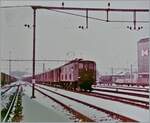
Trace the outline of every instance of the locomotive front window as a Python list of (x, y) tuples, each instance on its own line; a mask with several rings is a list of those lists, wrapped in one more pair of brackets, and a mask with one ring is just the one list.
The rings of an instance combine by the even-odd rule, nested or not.
[(89, 64), (89, 69), (93, 70), (92, 69), (94, 68), (92, 63)]
[(81, 63), (79, 63), (79, 69), (83, 69), (83, 64)]
[(85, 70), (88, 70), (88, 64), (85, 64), (84, 66)]

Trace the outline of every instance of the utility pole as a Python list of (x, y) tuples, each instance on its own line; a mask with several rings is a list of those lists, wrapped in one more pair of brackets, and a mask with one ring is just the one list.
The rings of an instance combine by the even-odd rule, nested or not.
[(112, 66), (111, 70), (112, 78), (112, 84), (113, 82), (113, 78), (114, 70)]
[(88, 29), (88, 10), (86, 10), (86, 29)]
[(36, 33), (36, 10), (37, 8), (36, 7), (32, 7), (33, 11), (33, 59), (32, 68), (33, 66), (32, 75), (32, 94), (31, 98), (35, 98), (35, 47)]
[(132, 69), (132, 63), (130, 66), (130, 82), (132, 83), (133, 82), (132, 75), (133, 74)]
[(109, 22), (109, 15), (110, 3), (108, 3), (108, 9), (105, 11), (107, 12), (106, 17), (106, 22)]
[(42, 77), (43, 81), (44, 83), (44, 76), (45, 68), (45, 64), (43, 62), (43, 79)]
[(8, 84), (10, 84), (11, 80), (11, 51), (9, 51), (9, 79)]

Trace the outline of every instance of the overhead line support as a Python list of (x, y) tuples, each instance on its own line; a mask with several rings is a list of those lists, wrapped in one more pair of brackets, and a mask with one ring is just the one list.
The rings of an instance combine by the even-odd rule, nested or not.
[(86, 28), (88, 28), (88, 10), (86, 10)]
[[(76, 10), (87, 11), (85, 10), (92, 11), (108, 11), (108, 8), (87, 8), (73, 7), (59, 7), (49, 6), (51, 7), (43, 6), (31, 6), (33, 9), (33, 7), (37, 9), (51, 9), (66, 10)], [(135, 12), (133, 11), (140, 12), (149, 12), (150, 10), (148, 9), (117, 9), (109, 8), (109, 11), (124, 12)]]

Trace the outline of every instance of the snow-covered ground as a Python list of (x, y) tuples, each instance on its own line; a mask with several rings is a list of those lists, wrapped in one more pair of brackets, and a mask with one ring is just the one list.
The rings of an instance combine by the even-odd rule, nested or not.
[[(47, 107), (43, 104), (42, 104), (35, 99), (32, 99), (26, 95), (25, 94), (22, 98), (23, 114), (23, 118), (21, 122), (61, 122), (59, 121), (66, 122), (70, 122), (72, 121), (68, 119), (70, 118), (66, 118), (64, 114), (63, 116), (59, 111), (56, 111), (53, 109), (49, 107), (51, 106)], [(51, 103), (49, 100), (49, 105), (51, 105)], [(44, 103), (45, 102), (45, 98), (41, 98), (44, 99)], [(37, 96), (36, 98), (38, 98)]]
[[(119, 102), (108, 100), (103, 99), (95, 97), (85, 95), (77, 93), (66, 91), (67, 90), (57, 89), (52, 87), (48, 87), (43, 85), (38, 85), (45, 88), (46, 88), (50, 90), (55, 91), (58, 93), (65, 95), (69, 97), (73, 97), (74, 98), (90, 104), (96, 106), (113, 112), (130, 118), (141, 122), (148, 122), (149, 120), (149, 110), (143, 109), (136, 106), (132, 106), (127, 104), (124, 104)], [(41, 90), (48, 94), (51, 94), (47, 91), (42, 89)]]
[(16, 85), (17, 82), (12, 82), (14, 83), (7, 84), (2, 87), (2, 89), (7, 88), (11, 86)]
[[(77, 119), (70, 113), (66, 110), (59, 104), (55, 102), (49, 98), (43, 95), (35, 90), (35, 94), (36, 98), (31, 100), (30, 98), (32, 93), (32, 89), (31, 87), (27, 85), (28, 86), (22, 86), (23, 88), (23, 94), (24, 92), (25, 96), (23, 96), (23, 116), (24, 114), (23, 122), (61, 122), (59, 121), (66, 122), (70, 122), (79, 121), (79, 119)], [(31, 112), (29, 107), (31, 107), (32, 105), (32, 114), (29, 112)], [(48, 117), (44, 115), (46, 115), (47, 112), (49, 115)], [(39, 112), (37, 115), (37, 111), (39, 111)], [(39, 118), (37, 117), (38, 115), (39, 117)], [(36, 107), (36, 111), (35, 109)]]
[(5, 88), (1, 88), (1, 90), (0, 88), (1, 94), (7, 90), (8, 88), (9, 87)]
[(5, 106), (6, 108), (6, 105), (9, 101), (9, 97), (15, 92), (16, 92), (17, 87), (12, 87), (11, 89), (6, 92), (6, 93), (1, 96), (1, 108), (2, 110)]
[[(119, 121), (114, 119), (113, 119), (107, 114), (97, 110), (85, 105), (72, 100), (66, 98), (58, 95), (51, 92), (49, 92), (45, 90), (39, 88), (37, 89), (43, 90), (41, 91), (47, 94), (60, 101), (66, 105), (67, 105), (77, 111), (96, 121), (97, 122), (105, 122), (109, 121), (114, 122)], [(35, 91), (35, 94), (37, 98), (34, 100), (36, 100), (41, 103), (45, 105), (50, 108), (51, 108), (51, 105), (54, 105), (54, 101), (53, 103), (50, 103), (49, 99), (50, 101), (50, 99), (40, 94), (39, 92)], [(27, 86), (23, 89), (25, 89), (25, 93), (28, 95), (31, 95), (31, 87), (29, 86)], [(59, 106), (58, 108), (57, 106), (57, 110), (63, 110), (63, 114), (64, 113), (64, 109), (61, 109), (63, 108)]]

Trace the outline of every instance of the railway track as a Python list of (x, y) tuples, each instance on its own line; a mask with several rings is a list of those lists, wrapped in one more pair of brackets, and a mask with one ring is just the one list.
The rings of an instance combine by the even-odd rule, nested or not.
[[(107, 110), (101, 108), (91, 104), (85, 102), (71, 97), (61, 94), (51, 90), (47, 89), (43, 87), (42, 87), (35, 85), (38, 87), (45, 90), (53, 93), (61, 96), (69, 99), (80, 103), (93, 108), (94, 109), (99, 110), (97, 111), (106, 112), (104, 113), (109, 114), (112, 118), (116, 117), (115, 118), (122, 120), (120, 121), (131, 122), (137, 122), (135, 120), (121, 115)], [(42, 91), (40, 90), (36, 88), (37, 91)]]
[(2, 92), (1, 91), (1, 96), (2, 96), (13, 87), (9, 87), (9, 88)]
[(2, 121), (3, 122), (7, 122), (9, 120), (9, 116), (13, 108), (17, 98), (19, 91), (19, 86), (20, 88), (19, 84), (18, 86), (12, 100), (10, 104), (6, 114)]
[[(124, 90), (133, 91), (140, 92), (138, 91), (143, 92), (147, 92), (148, 94), (149, 90), (148, 88), (142, 88), (128, 87), (122, 87), (108, 86), (98, 86), (101, 88), (106, 88), (113, 89)], [(95, 89), (95, 87), (92, 88)]]
[[(82, 122), (96, 122), (94, 120), (77, 111), (78, 110), (75, 110), (67, 105), (58, 100), (51, 96), (45, 93), (39, 89), (37, 88), (34, 89), (43, 95), (51, 99), (62, 106), (74, 115), (76, 116), (76, 118), (82, 119)], [(31, 86), (31, 85), (30, 84), (30, 86)]]
[(105, 99), (119, 102), (131, 105), (137, 106), (145, 109), (149, 109), (149, 102), (135, 99), (131, 99), (123, 97), (114, 96), (112, 95), (105, 94), (93, 92), (91, 93), (82, 93), (90, 96), (95, 96), (96, 97)]
[[(92, 96), (100, 98), (114, 101), (119, 102), (126, 104), (132, 105), (135, 106), (146, 109), (149, 109), (149, 102), (144, 100), (133, 99), (125, 97), (116, 96), (112, 95), (110, 95), (111, 93), (122, 94), (134, 96), (140, 97), (144, 98), (142, 97), (149, 99), (149, 96), (147, 95), (141, 94), (137, 94), (133, 93), (116, 91), (108, 90), (104, 90), (105, 93), (106, 92), (111, 92), (108, 96), (108, 94), (99, 93), (95, 92), (90, 93), (86, 92), (77, 92), (75, 93), (80, 93), (90, 96)], [(103, 90), (95, 89), (94, 90), (102, 92)]]
[(97, 91), (108, 92), (113, 93), (122, 94), (134, 96), (146, 98), (149, 98), (149, 95), (147, 94), (148, 95), (144, 94), (140, 93), (142, 94), (138, 93), (126, 92), (125, 92), (118, 90), (120, 89), (110, 90), (106, 89), (102, 88), (104, 89), (92, 89)]
[(1, 96), (2, 96), (13, 87), (17, 86), (19, 85), (12, 85), (6, 88), (9, 88), (5, 90), (6, 91), (1, 92)]
[[(123, 103), (132, 105), (140, 107), (145, 109), (149, 109), (149, 101), (145, 101), (145, 99), (149, 99), (149, 96), (148, 95), (140, 94), (132, 93), (128, 92), (124, 92), (112, 90), (95, 89), (94, 89), (95, 91), (99, 91), (97, 92), (88, 93), (86, 92), (81, 92), (84, 94), (91, 96), (93, 96), (101, 98), (110, 100), (115, 101), (117, 101)], [(120, 94), (125, 95), (123, 94), (130, 96), (128, 95), (133, 96), (144, 98), (143, 99), (143, 100), (134, 99), (125, 97), (118, 96), (116, 95), (118, 94)], [(106, 94), (102, 92), (108, 92), (111, 94)], [(117, 94), (115, 95), (114, 95), (112, 94)]]

